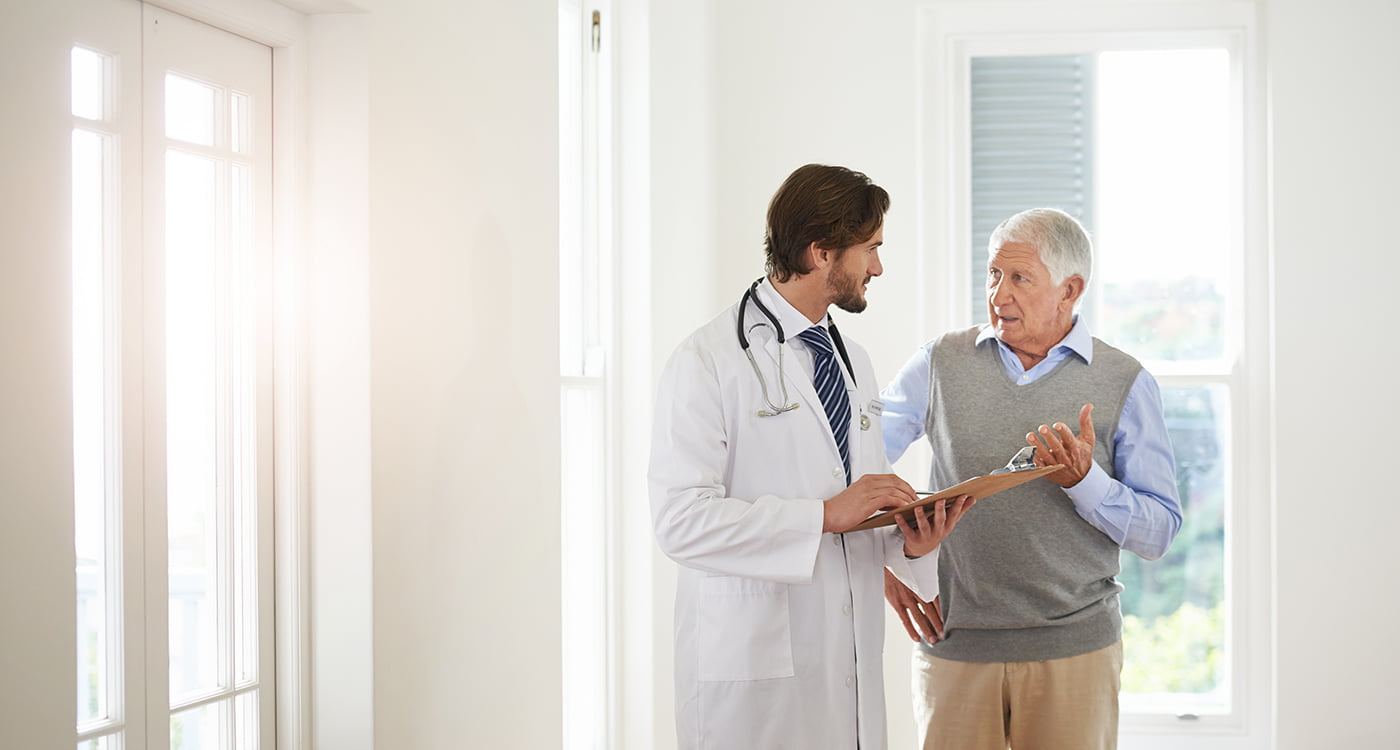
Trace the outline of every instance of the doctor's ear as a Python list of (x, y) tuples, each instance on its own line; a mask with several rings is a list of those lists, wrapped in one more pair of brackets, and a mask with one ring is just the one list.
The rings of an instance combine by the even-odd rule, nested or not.
[(814, 270), (824, 267), (830, 264), (835, 256), (835, 251), (820, 246), (819, 243), (814, 241), (808, 247), (806, 251), (810, 262), (810, 267)]

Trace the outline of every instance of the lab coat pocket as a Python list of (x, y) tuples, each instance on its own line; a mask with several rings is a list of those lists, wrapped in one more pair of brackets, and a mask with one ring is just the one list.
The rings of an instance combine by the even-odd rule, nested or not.
[(704, 681), (741, 681), (790, 677), (794, 675), (787, 586), (779, 583), (731, 576), (716, 576), (703, 579), (702, 594), (699, 610), (699, 680)]

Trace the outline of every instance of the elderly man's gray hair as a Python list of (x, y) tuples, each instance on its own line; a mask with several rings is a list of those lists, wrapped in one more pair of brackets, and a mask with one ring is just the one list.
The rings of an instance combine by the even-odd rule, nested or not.
[(1086, 230), (1076, 219), (1061, 210), (1050, 208), (1035, 208), (1020, 212), (1002, 222), (993, 232), (989, 240), (989, 252), (1008, 241), (1029, 244), (1037, 249), (1055, 284), (1059, 284), (1072, 275), (1082, 276), (1087, 286), (1092, 270), (1092, 246)]

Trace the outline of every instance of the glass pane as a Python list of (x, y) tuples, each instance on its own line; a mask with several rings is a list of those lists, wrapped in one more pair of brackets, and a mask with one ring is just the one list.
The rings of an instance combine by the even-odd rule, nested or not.
[(94, 120), (106, 119), (106, 68), (107, 58), (91, 50), (75, 47), (71, 51), (72, 79), (72, 112), (74, 116)]
[(192, 693), (218, 685), (220, 601), (218, 567), (221, 504), (218, 496), (225, 479), (219, 475), (217, 431), (220, 420), (217, 400), (219, 327), (216, 284), (217, 164), (211, 160), (171, 150), (167, 153), (166, 244), (165, 262), (167, 482), (170, 594), (170, 683), (172, 703)]
[(121, 741), (122, 737), (120, 733), (113, 735), (107, 735), (86, 740), (77, 744), (77, 750), (120, 750), (122, 743)]
[(108, 453), (109, 378), (107, 336), (106, 257), (109, 215), (105, 182), (109, 138), (100, 134), (74, 129), (72, 139), (72, 365), (75, 534), (77, 598), (77, 718), (79, 724), (108, 716), (112, 640), (108, 609), (113, 603), (108, 585), (109, 575), (114, 572), (107, 542), (109, 527), (117, 522), (109, 511), (110, 466)]
[(988, 314), (985, 283), (987, 274), (988, 242), (994, 229), (1004, 220), (1026, 208), (1057, 207), (1078, 219), (1091, 234), (1095, 231), (1092, 212), (1095, 187), (1092, 180), (1092, 139), (1086, 138), (1092, 121), (1094, 54), (1065, 54), (1059, 55), (973, 57), (969, 64), (970, 89), (971, 271), (970, 321), (985, 322)]
[(570, 499), (563, 507), (562, 524), (571, 532), (563, 536), (562, 560), (589, 563), (564, 566), (562, 608), (571, 614), (569, 628), (565, 629), (563, 673), (565, 701), (563, 714), (564, 736), (570, 739), (566, 748), (603, 747), (605, 738), (606, 652), (597, 646), (607, 641), (605, 604), (608, 598), (603, 564), (597, 559), (597, 540), (606, 537), (604, 491), (606, 458), (604, 451), (605, 398), (602, 383), (563, 387), (561, 395), (562, 456), (561, 479)]
[(1095, 140), (1097, 215), (1094, 331), (1098, 336), (1145, 361), (1193, 361), (1217, 359), (1225, 355), (1225, 290), (1229, 281), (1229, 260), (1239, 254), (1232, 221), (1232, 160), (1230, 150), (1230, 73), (1228, 52), (1219, 49), (1116, 52), (1099, 55)]
[(208, 146), (215, 145), (215, 111), (217, 100), (217, 89), (185, 77), (171, 73), (166, 75), (166, 104), (165, 135), (170, 138)]
[(249, 112), (249, 97), (244, 94), (235, 93), (231, 95), (230, 110), (230, 133), (231, 149), (236, 153), (247, 153), (249, 149), (248, 136), (250, 131)]
[(230, 750), (227, 739), (230, 716), (230, 701), (224, 700), (196, 708), (172, 714), (170, 721), (170, 750)]
[(234, 750), (258, 750), (260, 743), (259, 727), (258, 694), (256, 690), (239, 695), (236, 699), (235, 713)]
[(1125, 693), (1164, 693), (1193, 695), (1202, 708), (1228, 708), (1227, 663), (1225, 656), (1225, 513), (1229, 483), (1229, 391), (1225, 385), (1166, 388), (1162, 390), (1166, 420), (1176, 460), (1178, 486), (1183, 506), (1184, 524), (1168, 553), (1160, 561), (1148, 562), (1126, 551), (1122, 555), (1122, 571), (1125, 653), (1122, 688)]
[(585, 340), (583, 328), (583, 225), (584, 182), (583, 94), (582, 67), (577, 62), (583, 59), (580, 10), (575, 4), (559, 3), (559, 94), (560, 240), (559, 273), (560, 374), (564, 376), (582, 375)]

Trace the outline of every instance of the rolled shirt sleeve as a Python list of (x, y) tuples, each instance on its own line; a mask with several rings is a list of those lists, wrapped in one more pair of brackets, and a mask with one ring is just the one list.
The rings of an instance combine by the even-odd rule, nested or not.
[(884, 404), (881, 419), (882, 435), (887, 459), (892, 464), (900, 458), (909, 446), (925, 435), (925, 422), (927, 414), (932, 340), (917, 349), (896, 376), (881, 392), (881, 400)]
[(1159, 559), (1165, 554), (1182, 524), (1182, 509), (1176, 483), (1174, 458), (1164, 416), (1159, 386), (1151, 374), (1142, 370), (1128, 393), (1114, 438), (1114, 465), (1116, 480), (1096, 463), (1079, 483), (1065, 490), (1082, 518), (1114, 540), (1119, 546), (1149, 560)]

